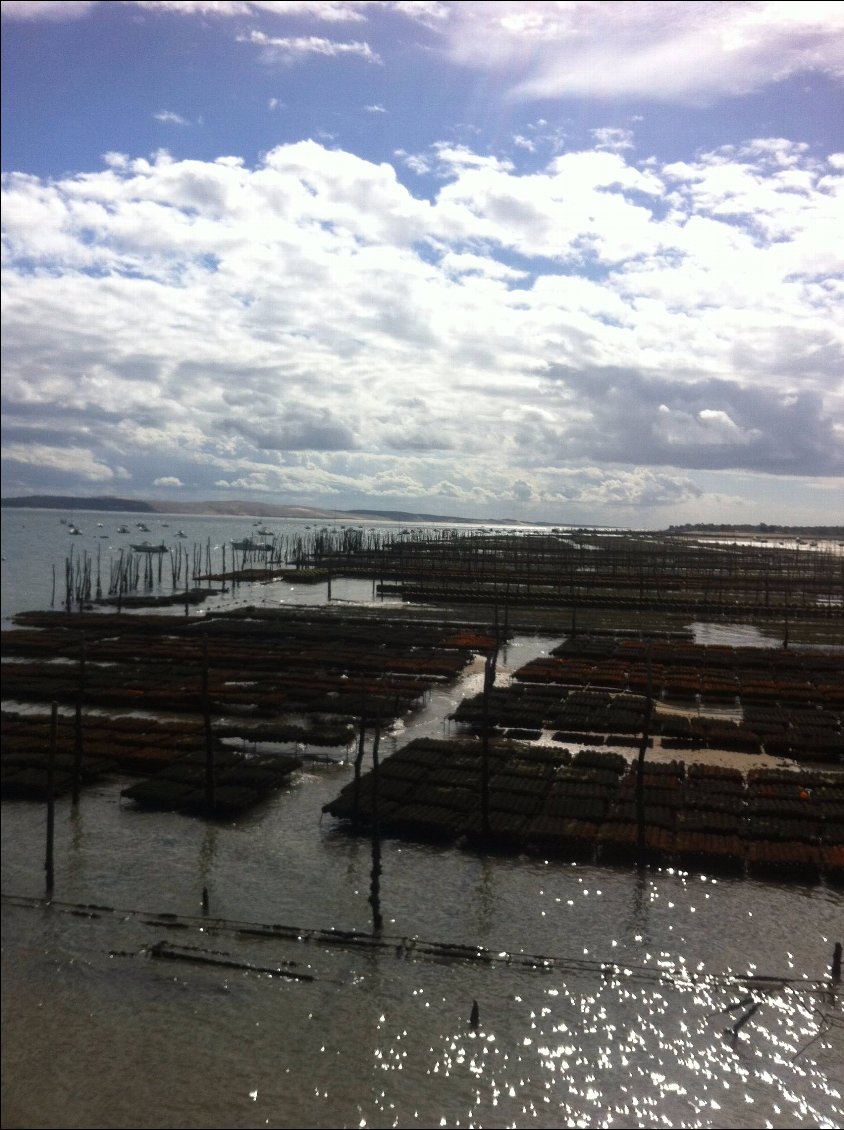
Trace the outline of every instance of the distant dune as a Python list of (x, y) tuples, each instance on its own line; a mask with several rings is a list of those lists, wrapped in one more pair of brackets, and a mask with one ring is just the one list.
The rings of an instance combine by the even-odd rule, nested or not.
[(102, 496), (83, 497), (48, 495), (33, 495), (0, 499), (0, 506), (16, 508), (43, 508), (82, 511), (109, 511), (267, 518), (299, 518), (324, 520), (336, 518), (405, 522), (435, 522), (475, 524), (523, 524), (514, 519), (476, 519), (447, 515), (381, 510), (345, 510), (270, 504), (245, 500), (184, 502), (172, 501), (150, 501)]

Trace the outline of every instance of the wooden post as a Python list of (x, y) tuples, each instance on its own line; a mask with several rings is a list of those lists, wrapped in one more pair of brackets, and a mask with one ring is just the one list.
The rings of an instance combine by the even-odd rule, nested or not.
[(54, 884), (54, 836), (55, 814), (55, 763), (57, 739), (57, 727), (58, 705), (54, 700), (51, 709), (50, 742), (49, 747), (47, 769), (47, 813), (45, 870), (46, 874), (46, 892), (48, 897), (52, 895)]
[(79, 804), (83, 753), (82, 710), (84, 694), (85, 680), (86, 647), (84, 631), (80, 639), (79, 678), (75, 711), (74, 742), (74, 756), (72, 782), (72, 802), (75, 807)]
[(209, 663), (207, 631), (203, 636), (202, 691), (202, 704), (206, 744), (205, 779), (205, 801), (208, 814), (213, 814), (215, 806), (215, 776), (213, 734), (212, 730), (208, 686)]
[(637, 839), (637, 865), (643, 868), (645, 860), (644, 786), (644, 774), (645, 758), (648, 745), (653, 705), (652, 666), (652, 642), (649, 639), (646, 650), (647, 690), (646, 708), (641, 739), (636, 767), (637, 772), (636, 787)]
[(494, 683), (498, 649), (498, 641), (492, 654), (488, 656), (485, 663), (482, 705), (482, 747), (481, 770), (481, 799), (482, 833), (484, 839), (490, 835), (489, 812), (489, 727), (489, 701)]

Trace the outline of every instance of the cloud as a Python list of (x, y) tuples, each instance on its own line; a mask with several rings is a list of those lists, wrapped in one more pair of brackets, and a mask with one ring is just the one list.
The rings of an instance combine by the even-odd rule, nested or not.
[(519, 0), (456, 4), (444, 29), (446, 50), (453, 61), (503, 75), (513, 99), (529, 100), (565, 97), (641, 98), (672, 102), (699, 102), (753, 92), (797, 74), (823, 73), (838, 79), (844, 77), (844, 7), (839, 3), (779, 3), (775, 0), (687, 3), (677, 0), (628, 4), (577, 2), (562, 4), (524, 3)]
[(839, 163), (781, 138), (759, 138), (669, 164), (597, 148), (559, 154), (544, 167), (525, 174), (501, 157), (441, 143), (427, 154), (440, 179), (425, 197), (403, 185), (394, 167), (309, 141), (277, 146), (253, 166), (232, 155), (208, 161), (109, 153), (101, 169), (52, 180), (14, 173), (3, 178), (4, 409), (10, 477), (58, 491), (66, 478), (105, 482), (127, 473), (138, 491), (167, 476), (196, 490), (249, 490), (301, 500), (401, 498), (408, 509), (430, 510), (435, 497), (484, 513), (574, 513), (583, 521), (709, 506), (700, 477), (726, 496), (727, 472), (785, 480), (832, 478), (844, 472), (844, 345)]
[(248, 6), (254, 12), (277, 16), (303, 16), (327, 22), (362, 22), (365, 18), (363, 11), (368, 5), (354, 0), (251, 0)]
[(167, 487), (180, 488), (184, 486), (181, 480), (175, 476), (166, 476), (153, 479), (153, 486), (160, 487)]
[(586, 419), (581, 415), (572, 431), (543, 439), (547, 448), (558, 443), (572, 454), (627, 463), (640, 461), (689, 468), (751, 468), (773, 474), (844, 475), (844, 437), (819, 392), (791, 393), (769, 386), (714, 379), (679, 383), (622, 370), (586, 373), (553, 373), (577, 394), (578, 403), (589, 411)]
[(177, 113), (169, 110), (163, 110), (153, 114), (153, 117), (160, 122), (185, 126), (189, 124), (188, 120)]
[(357, 3), (352, 0), (134, 0), (140, 8), (169, 11), (185, 15), (194, 15), (226, 17), (235, 17), (264, 15), (282, 17), (303, 17), (330, 22), (360, 21), (364, 19), (360, 9), (366, 7), (366, 3)]
[(391, 7), (402, 14), (425, 25), (434, 27), (448, 20), (451, 15), (451, 5), (440, 0), (393, 0)]
[(591, 130), (595, 142), (596, 148), (617, 151), (634, 148), (632, 129), (613, 127), (601, 127)]
[(380, 114), (387, 112), (384, 106), (380, 104), (370, 104), (364, 106), (365, 111), (369, 113)]
[(41, 471), (51, 470), (71, 480), (75, 479), (96, 482), (106, 482), (129, 477), (127, 472), (107, 466), (102, 462), (89, 450), (71, 447), (65, 448), (35, 443), (26, 445), (14, 444), (4, 447), (2, 452), (4, 461), (13, 464), (28, 465)]
[(316, 36), (275, 37), (253, 28), (248, 35), (237, 35), (238, 42), (246, 42), (261, 47), (266, 61), (292, 62), (313, 55), (327, 57), (357, 56), (371, 63), (380, 63), (381, 59), (370, 47), (368, 43), (360, 41), (338, 41)]
[(0, 11), (4, 19), (24, 21), (38, 21), (61, 22), (79, 19), (87, 17), (96, 5), (96, 0), (2, 0)]
[(298, 451), (349, 450), (357, 446), (354, 432), (350, 426), (335, 419), (327, 408), (315, 409), (301, 403), (272, 418), (263, 415), (258, 421), (244, 415), (233, 416), (224, 426), (243, 437), (261, 451)]

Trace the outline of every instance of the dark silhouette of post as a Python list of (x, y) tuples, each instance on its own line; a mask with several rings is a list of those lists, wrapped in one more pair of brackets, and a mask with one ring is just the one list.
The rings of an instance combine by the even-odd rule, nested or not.
[(206, 748), (205, 769), (205, 804), (209, 814), (213, 812), (215, 807), (215, 775), (213, 733), (211, 723), (210, 705), (208, 684), (209, 680), (209, 664), (208, 641), (207, 633), (203, 633), (202, 681), (202, 708), (203, 712)]
[(490, 698), (495, 679), (495, 673), (498, 651), (498, 637), (493, 651), (487, 658), (485, 662), (483, 694), (482, 699), (482, 739), (481, 762), (481, 798), (482, 836), (486, 839), (490, 834), (489, 809), (489, 738), (490, 720), (489, 716)]
[(84, 633), (82, 633), (80, 639), (79, 678), (75, 711), (74, 738), (74, 756), (72, 782), (72, 804), (78, 806), (80, 794), (83, 752), (82, 707), (85, 690), (86, 645)]
[(641, 738), (636, 766), (637, 777), (636, 782), (637, 848), (637, 865), (643, 867), (645, 860), (644, 782), (644, 770), (646, 753), (648, 745), (653, 707), (652, 664), (652, 641), (648, 640), (646, 651), (646, 705)]
[(46, 874), (46, 892), (48, 897), (52, 895), (54, 884), (54, 837), (55, 815), (55, 765), (57, 738), (57, 728), (58, 706), (54, 700), (51, 709), (50, 736), (47, 767), (47, 813), (45, 870)]

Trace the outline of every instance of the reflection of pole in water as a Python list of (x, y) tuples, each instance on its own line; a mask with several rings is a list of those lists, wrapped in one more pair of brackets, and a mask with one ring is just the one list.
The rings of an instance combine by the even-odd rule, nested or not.
[(379, 761), (378, 750), (380, 738), (380, 706), (376, 709), (375, 728), (373, 739), (372, 799), (372, 863), (369, 901), (372, 907), (373, 919), (373, 932), (377, 934), (381, 931), (383, 923), (380, 906), (381, 846), (378, 804), (379, 782)]
[(206, 822), (204, 826), (204, 832), (199, 851), (198, 868), (198, 877), (203, 885), (203, 903), (208, 896), (208, 886), (212, 883), (213, 875), (213, 868), (216, 851), (216, 841), (218, 833), (217, 827), (212, 823)]
[(479, 937), (487, 937), (492, 919), (495, 906), (493, 863), (490, 856), (480, 853), (476, 858), (479, 867), (478, 896), (478, 915), (477, 932)]
[(359, 823), (360, 784), (362, 764), (365, 747), (366, 719), (367, 702), (365, 690), (362, 696), (361, 704), (360, 727), (357, 753), (354, 763), (354, 779), (352, 825), (356, 831)]
[(633, 900), (629, 923), (632, 934), (644, 942), (649, 942), (648, 931), (648, 895), (649, 881), (647, 872), (643, 869), (636, 869), (634, 875)]

